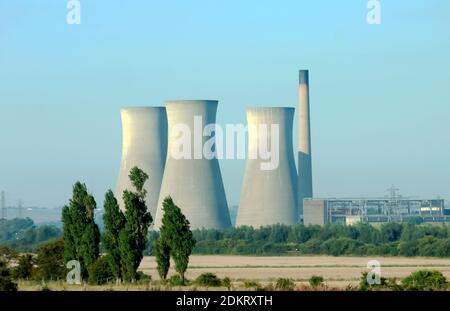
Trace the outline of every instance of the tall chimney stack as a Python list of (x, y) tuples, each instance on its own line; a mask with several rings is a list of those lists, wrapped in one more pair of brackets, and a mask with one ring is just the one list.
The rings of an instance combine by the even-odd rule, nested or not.
[(299, 126), (298, 158), (298, 199), (300, 218), (303, 219), (303, 199), (313, 197), (312, 174), (311, 144), (310, 121), (309, 85), (309, 70), (299, 70), (299, 104), (298, 108), (299, 114)]

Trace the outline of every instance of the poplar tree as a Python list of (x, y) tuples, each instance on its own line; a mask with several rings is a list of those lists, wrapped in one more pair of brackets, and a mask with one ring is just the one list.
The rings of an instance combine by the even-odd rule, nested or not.
[(179, 274), (184, 284), (185, 281), (185, 272), (188, 266), (190, 253), (191, 254), (196, 242), (190, 229), (190, 223), (182, 212), (180, 208), (176, 206), (171, 197), (166, 197), (163, 202), (163, 212), (162, 225), (160, 229), (160, 239), (170, 247), (170, 255), (173, 259), (175, 264), (175, 269)]
[(133, 167), (130, 172), (129, 177), (133, 186), (136, 190), (136, 192), (125, 190), (123, 194), (123, 199), (125, 207), (125, 225), (119, 236), (119, 244), (121, 261), (122, 277), (127, 281), (134, 281), (136, 278), (136, 273), (143, 256), (143, 252), (146, 246), (148, 229), (153, 220), (151, 214), (148, 212), (145, 200), (146, 192), (143, 187), (148, 178), (147, 174), (137, 167)]
[(155, 240), (154, 241), (154, 246), (153, 248), (156, 259), (157, 265), (157, 270), (159, 275), (162, 280), (166, 280), (167, 276), (170, 266), (170, 248), (166, 241), (165, 241), (160, 238), (159, 238)]
[(117, 201), (112, 191), (110, 190), (105, 194), (104, 207), (104, 214), (103, 218), (104, 222), (104, 232), (102, 237), (103, 247), (107, 255), (107, 259), (110, 265), (112, 271), (117, 280), (122, 278), (121, 267), (120, 245), (119, 240), (120, 232), (124, 229), (125, 223), (125, 217), (120, 209)]
[(94, 220), (94, 212), (96, 207), (96, 203), (94, 197), (88, 193), (86, 185), (78, 182), (73, 185), (73, 195), (68, 206), (63, 207), (62, 215), (64, 247), (64, 258), (65, 262), (72, 260), (76, 260), (80, 262), (81, 272), (83, 278), (87, 278), (88, 274), (88, 266), (95, 262), (99, 255), (100, 232)]

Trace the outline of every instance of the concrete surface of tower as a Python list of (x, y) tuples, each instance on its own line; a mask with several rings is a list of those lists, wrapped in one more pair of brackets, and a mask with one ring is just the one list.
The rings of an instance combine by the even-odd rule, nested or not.
[[(258, 227), (276, 224), (292, 225), (298, 223), (297, 194), (297, 175), (295, 165), (293, 145), (293, 128), (294, 108), (265, 107), (247, 108), (248, 134), (248, 152), (244, 179), (236, 222), (236, 226), (249, 226)], [(279, 156), (278, 165), (275, 169), (263, 170), (261, 164), (266, 162), (256, 150), (260, 150), (260, 143), (267, 140), (269, 146), (278, 146), (278, 151)], [(278, 125), (279, 129), (278, 135), (274, 135), (270, 130), (270, 125)], [(265, 125), (268, 130), (264, 130), (261, 125)], [(255, 153), (259, 156), (254, 157)]]
[[(205, 126), (209, 124), (215, 125), (218, 102), (211, 100), (180, 100), (178, 101), (167, 101), (166, 106), (169, 133), (167, 158), (161, 190), (158, 202), (155, 223), (156, 231), (160, 228), (163, 215), (162, 206), (163, 201), (167, 196), (171, 196), (175, 203), (182, 211), (189, 221), (192, 229), (204, 228), (209, 229), (218, 229), (229, 228), (231, 224), (225, 192), (219, 165), (217, 158), (207, 159), (202, 153), (203, 147), (212, 137), (203, 135)], [(190, 132), (188, 136), (189, 153), (187, 157), (180, 158), (178, 154), (181, 136), (180, 129)], [(201, 128), (196, 127), (200, 124)]]
[(158, 200), (165, 165), (167, 149), (167, 119), (166, 112), (164, 107), (131, 107), (121, 109), (122, 129), (122, 157), (116, 191), (116, 197), (119, 203), (120, 208), (124, 211), (124, 206), (122, 197), (124, 189), (134, 190), (131, 184), (129, 177), (130, 170), (135, 166), (143, 170), (149, 177), (143, 188), (147, 191), (146, 200), (147, 206), (153, 218), (155, 218), (157, 200)]
[(312, 170), (312, 164), (310, 120), (309, 83), (309, 70), (299, 70), (298, 109), (299, 120), (298, 125), (298, 167), (298, 207), (300, 218), (303, 219), (303, 199), (313, 197)]

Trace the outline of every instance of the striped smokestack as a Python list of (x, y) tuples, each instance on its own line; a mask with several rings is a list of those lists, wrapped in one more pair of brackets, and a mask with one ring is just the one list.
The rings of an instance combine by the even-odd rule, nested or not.
[(298, 135), (299, 139), (298, 146), (298, 199), (300, 218), (303, 219), (303, 199), (313, 197), (312, 174), (311, 145), (310, 122), (309, 86), (309, 70), (299, 70), (299, 99), (298, 108), (299, 114)]

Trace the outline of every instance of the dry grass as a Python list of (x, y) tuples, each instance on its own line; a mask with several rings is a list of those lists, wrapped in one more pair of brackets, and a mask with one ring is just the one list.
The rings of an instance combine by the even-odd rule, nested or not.
[[(354, 286), (358, 284), (362, 272), (369, 271), (366, 266), (369, 260), (378, 260), (381, 265), (382, 277), (389, 277), (403, 278), (416, 270), (431, 269), (440, 271), (450, 280), (450, 259), (426, 258), (380, 257), (342, 257), (320, 256), (288, 257), (257, 257), (235, 256), (192, 256), (186, 276), (192, 280), (203, 273), (210, 272), (215, 273), (219, 278), (229, 277), (232, 281), (232, 290), (249, 290), (243, 285), (247, 281), (253, 281), (263, 288), (271, 288), (278, 278), (289, 278), (295, 281), (296, 290), (311, 290), (308, 283), (309, 278), (314, 275), (321, 275), (325, 280), (325, 285), (313, 290), (331, 290), (344, 289), (350, 285)], [(46, 287), (51, 290), (86, 291), (149, 291), (172, 290), (226, 290), (226, 288), (206, 288), (193, 285), (185, 287), (174, 287), (160, 284), (154, 257), (145, 257), (140, 267), (143, 272), (151, 276), (154, 281), (131, 284), (110, 284), (102, 286), (84, 285), (68, 285), (64, 282), (60, 281), (49, 282), (45, 284), (37, 282), (20, 281), (19, 290), (41, 290)], [(169, 276), (176, 273), (171, 269)]]
[[(194, 279), (200, 274), (212, 271), (220, 277), (228, 277), (234, 280), (274, 281), (278, 278), (290, 278), (300, 282), (307, 282), (311, 276), (316, 275), (323, 276), (327, 284), (344, 287), (348, 284), (359, 280), (362, 272), (367, 271), (367, 261), (372, 260), (378, 260), (381, 265), (381, 269), (383, 277), (395, 277), (402, 278), (417, 270), (424, 269), (432, 269), (441, 271), (446, 277), (450, 279), (450, 259), (428, 258), (379, 257), (342, 257), (320, 256), (288, 257), (256, 257), (234, 256), (192, 256), (187, 274), (188, 279)], [(151, 275), (153, 279), (158, 279), (154, 257), (145, 257), (140, 268), (147, 274)]]

